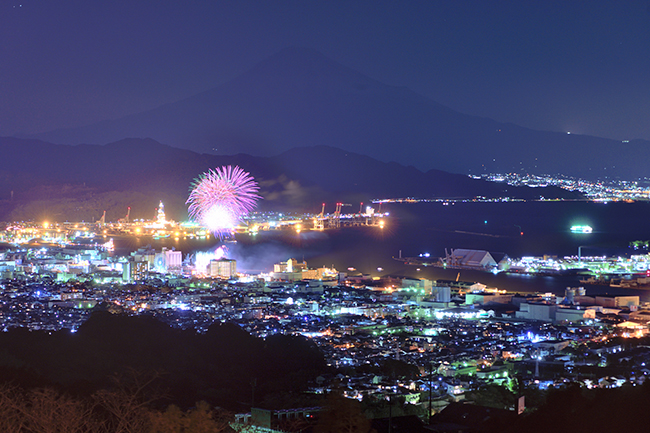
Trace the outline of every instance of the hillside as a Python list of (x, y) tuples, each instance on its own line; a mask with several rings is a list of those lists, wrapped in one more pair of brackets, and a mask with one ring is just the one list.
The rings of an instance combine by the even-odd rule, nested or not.
[(106, 209), (108, 220), (116, 220), (124, 215), (128, 205), (132, 208), (132, 218), (151, 218), (159, 201), (163, 200), (171, 217), (175, 219), (187, 218), (185, 203), (192, 180), (208, 169), (224, 165), (238, 165), (250, 173), (259, 183), (261, 196), (260, 209), (284, 211), (320, 211), (321, 203), (349, 202), (367, 202), (374, 198), (407, 197), (495, 197), (507, 195), (523, 198), (554, 197), (577, 197), (571, 193), (553, 188), (538, 189), (516, 188), (435, 170), (425, 172), (395, 163), (385, 163), (366, 156), (331, 147), (321, 146), (292, 149), (275, 156), (263, 157), (241, 154), (226, 156), (203, 154), (167, 146), (150, 139), (127, 139), (106, 145), (58, 145), (35, 140), (27, 140), (0, 137), (0, 150), (4, 156), (0, 161), (0, 220), (97, 220)]

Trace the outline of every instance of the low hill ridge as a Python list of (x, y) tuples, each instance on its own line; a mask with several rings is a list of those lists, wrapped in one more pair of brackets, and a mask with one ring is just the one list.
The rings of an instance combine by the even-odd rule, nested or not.
[(259, 208), (272, 210), (319, 211), (322, 202), (368, 202), (374, 198), (417, 197), (425, 198), (444, 197), (495, 197), (507, 195), (531, 199), (543, 194), (547, 197), (576, 197), (576, 195), (556, 188), (536, 189), (511, 187), (435, 170), (426, 172), (394, 162), (385, 163), (367, 156), (329, 146), (300, 147), (269, 157), (251, 156), (243, 153), (224, 156), (198, 153), (165, 145), (151, 139), (125, 139), (105, 145), (89, 145), (65, 146), (40, 141), (5, 137), (0, 139), (0, 151), (7, 157), (0, 159), (0, 220), (96, 220), (106, 209), (108, 221), (123, 217), (127, 206), (132, 207), (132, 217), (150, 219), (159, 201), (163, 200), (173, 219), (187, 218), (185, 202), (191, 181), (209, 169), (225, 165), (239, 165), (259, 182), (262, 199)]

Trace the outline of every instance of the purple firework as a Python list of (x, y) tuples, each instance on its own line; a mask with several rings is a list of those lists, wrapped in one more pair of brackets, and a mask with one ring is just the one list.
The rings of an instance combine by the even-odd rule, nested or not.
[(257, 193), (259, 186), (249, 174), (237, 166), (233, 167), (231, 165), (209, 170), (192, 183), (190, 195), (187, 201), (190, 218), (209, 228), (214, 233), (221, 237), (229, 233), (242, 217), (255, 208), (257, 200), (261, 198)]

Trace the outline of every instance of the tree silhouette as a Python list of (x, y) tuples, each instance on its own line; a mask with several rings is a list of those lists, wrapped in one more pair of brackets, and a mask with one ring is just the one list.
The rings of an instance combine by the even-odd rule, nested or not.
[(328, 395), (324, 411), (319, 415), (319, 421), (314, 430), (315, 433), (369, 433), (371, 430), (371, 422), (363, 414), (360, 401), (348, 399), (337, 393), (333, 392)]
[(149, 408), (151, 404), (159, 399), (160, 395), (156, 392), (152, 392), (152, 386), (159, 376), (156, 372), (146, 377), (132, 371), (129, 376), (114, 376), (114, 388), (98, 390), (93, 396), (95, 403), (107, 414), (105, 424), (111, 433), (138, 433), (147, 431), (149, 424)]
[(50, 388), (31, 391), (28, 395), (24, 404), (14, 404), (16, 408), (22, 417), (27, 431), (35, 433), (56, 433), (60, 432), (73, 433), (81, 433), (97, 431), (99, 427), (91, 416), (93, 407), (86, 402), (60, 394)]
[(220, 433), (229, 429), (229, 423), (231, 416), (225, 412), (212, 410), (208, 404), (202, 401), (197, 403), (196, 407), (184, 412), (175, 405), (170, 405), (165, 412), (153, 412), (150, 414), (151, 426), (150, 433)]

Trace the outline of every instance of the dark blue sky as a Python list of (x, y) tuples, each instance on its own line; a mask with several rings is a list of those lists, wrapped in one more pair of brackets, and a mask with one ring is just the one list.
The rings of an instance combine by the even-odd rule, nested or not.
[(458, 111), (539, 129), (566, 131), (620, 139), (650, 138), (650, 79), (650, 3), (646, 1), (411, 1), (298, 1), (58, 0), (0, 0), (0, 135), (40, 132), (62, 127), (78, 126), (149, 109), (212, 88), (234, 77), (283, 48), (298, 45), (316, 49), (332, 59), (388, 84), (405, 86)]

